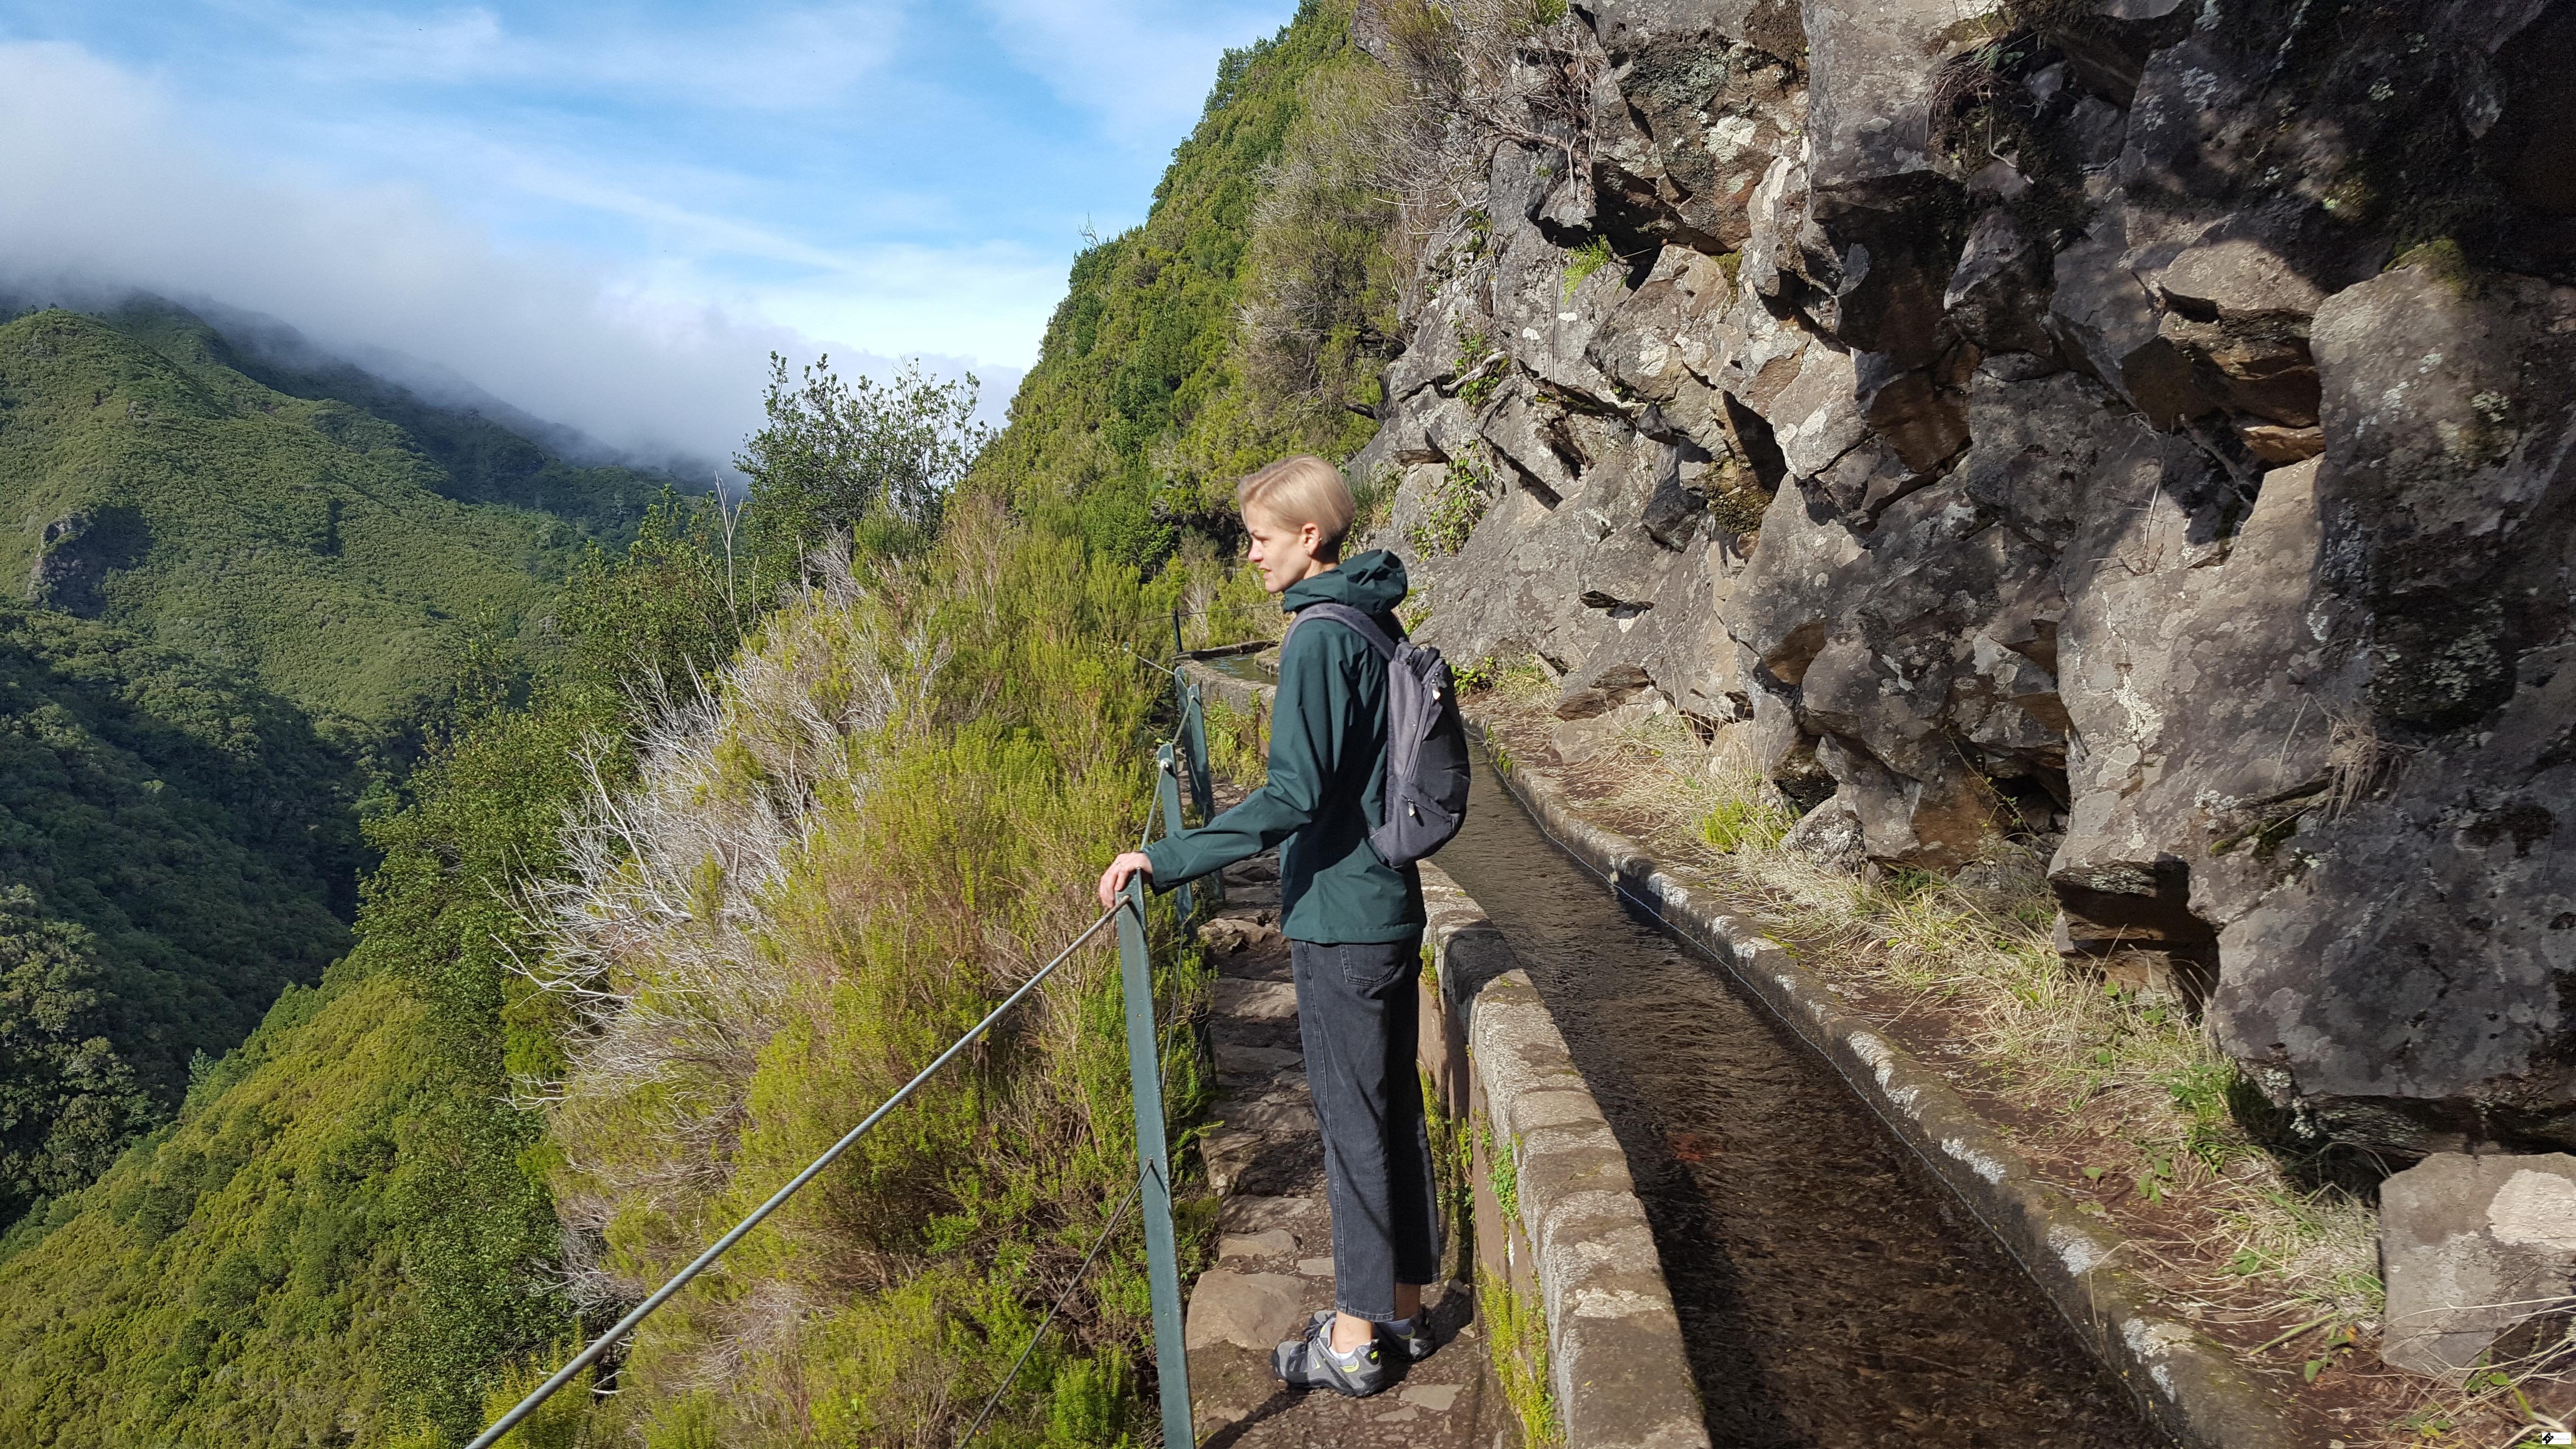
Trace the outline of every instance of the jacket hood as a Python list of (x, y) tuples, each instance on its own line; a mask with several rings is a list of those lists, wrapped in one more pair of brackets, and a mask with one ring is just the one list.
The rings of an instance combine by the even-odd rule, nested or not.
[(1293, 584), (1281, 594), (1282, 609), (1292, 613), (1316, 602), (1340, 603), (1370, 614), (1390, 614), (1405, 597), (1409, 587), (1405, 566), (1397, 556), (1385, 550), (1371, 550), (1345, 561), (1341, 566)]

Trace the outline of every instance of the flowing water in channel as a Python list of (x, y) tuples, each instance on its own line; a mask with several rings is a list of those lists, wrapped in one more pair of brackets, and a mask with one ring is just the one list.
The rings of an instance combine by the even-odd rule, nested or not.
[(1480, 770), (1466, 827), (1437, 861), (1493, 917), (1545, 998), (1629, 1158), (1672, 1287), (1713, 1441), (1720, 1446), (2140, 1446), (2164, 1444), (2017, 1266), (1845, 1085), (1718, 965), (1676, 943), (1550, 842), (1487, 770)]

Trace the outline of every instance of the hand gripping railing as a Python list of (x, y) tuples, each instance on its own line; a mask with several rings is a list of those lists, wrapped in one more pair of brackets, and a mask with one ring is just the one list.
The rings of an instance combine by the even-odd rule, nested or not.
[[(1120, 948), (1122, 993), (1137, 1138), (1139, 1179), (1082, 1263), (1088, 1268), (1132, 1201), (1142, 1201), (1165, 1446), (1182, 1449), (1194, 1443), (1171, 1199), (1172, 1174), (1163, 1114), (1160, 1039), (1155, 1020), (1152, 972), (1145, 934), (1146, 884), (1140, 875), (1130, 877), (1121, 900), (825, 1152), (474, 1439), (467, 1449), (490, 1449), (824, 1170), (1036, 989), (1114, 919)], [(1183, 828), (1177, 776), (1185, 763), (1202, 818), (1212, 811), (1202, 705), (1196, 689), (1174, 674), (1181, 726), (1158, 750), (1156, 789), (1148, 810), (1160, 813), (1166, 836)], [(961, 1448), (982, 1426), (1037, 1344), (1036, 1335), (960, 1444)], [(1054, 1318), (1060, 1299), (1036, 1330), (1041, 1335)], [(1180, 898), (1183, 918), (1190, 912), (1187, 894)]]

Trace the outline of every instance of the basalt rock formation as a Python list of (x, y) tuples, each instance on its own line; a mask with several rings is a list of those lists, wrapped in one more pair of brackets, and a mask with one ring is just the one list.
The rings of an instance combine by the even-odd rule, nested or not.
[[(2558, 853), (2560, 813), (2576, 810), (2576, 467), (2576, 5), (2535, 0), (2421, 0), (2246, 6), (2217, 1), (1601, 0), (1574, 6), (1569, 74), (1592, 76), (1589, 114), (1530, 117), (1527, 138), (1495, 140), (1482, 207), (1454, 215), (1423, 251), (1378, 434), (1353, 471), (1402, 474), (1389, 538), (1414, 540), (1431, 612), (1420, 632), (1459, 659), (1535, 652), (1562, 681), (1568, 719), (1659, 698), (1710, 728), (1741, 729), (1787, 799), (1856, 826), (1860, 853), (1879, 864), (1954, 870), (2016, 841), (2046, 853), (2069, 954), (2144, 956), (2199, 999), (2223, 1044), (2312, 1129), (2387, 1152), (2576, 1145), (2576, 856)], [(1457, 518), (1479, 519), (1454, 554), (1424, 543)], [(1387, 20), (1364, 10), (1361, 42), (1385, 49)]]

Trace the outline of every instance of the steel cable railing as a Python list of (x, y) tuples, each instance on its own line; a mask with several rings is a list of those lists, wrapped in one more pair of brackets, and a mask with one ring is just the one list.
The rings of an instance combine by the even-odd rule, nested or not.
[[(1176, 1243), (1170, 1209), (1172, 1175), (1163, 1125), (1160, 1043), (1154, 1020), (1151, 975), (1144, 937), (1145, 885), (1133, 877), (1119, 903), (1099, 916), (1055, 956), (815, 1160), (480, 1434), (466, 1449), (491, 1449), (824, 1170), (1053, 975), (1104, 927), (1118, 922), (1131, 1084), (1138, 1134), (1139, 1177), (988, 1403), (960, 1443), (960, 1449), (983, 1427), (1132, 1204), (1143, 1198), (1156, 1349), (1166, 1443), (1182, 1447), (1193, 1442), (1179, 1300)], [(1211, 810), (1202, 701), (1178, 670), (1150, 661), (1173, 676), (1180, 726), (1156, 751), (1156, 786), (1148, 804), (1147, 839), (1159, 814), (1166, 835), (1183, 829), (1178, 776), (1185, 764), (1203, 819)], [(1179, 902), (1184, 920), (1192, 909), (1185, 884)]]
[(956, 1449), (966, 1449), (982, 1429), (1031, 1357), (1065, 1304), (1085, 1279), (1091, 1266), (1141, 1192), (1144, 1179), (1140, 1176), (1097, 1237), (1063, 1292), (1058, 1295), (1002, 1381), (988, 1398), (972, 1425), (958, 1441)]
[(472, 1442), (467, 1449), (488, 1449), (679, 1291), (855, 1143), (1064, 964), (1083, 945), (1130, 906), (1126, 901), (1101, 915), (1060, 953), (818, 1158), (597, 1339)]

